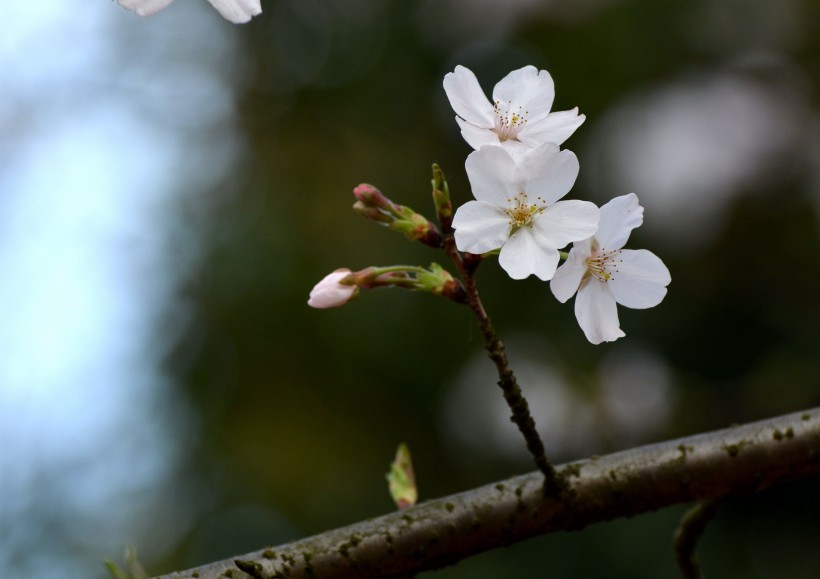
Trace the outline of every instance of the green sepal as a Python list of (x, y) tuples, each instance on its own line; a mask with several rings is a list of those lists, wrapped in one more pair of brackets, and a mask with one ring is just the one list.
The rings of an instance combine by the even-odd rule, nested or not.
[(434, 163), (432, 167), (433, 172), (432, 187), (432, 193), (434, 202), (439, 220), (443, 227), (451, 222), (453, 214), (453, 210), (447, 182), (439, 165)]

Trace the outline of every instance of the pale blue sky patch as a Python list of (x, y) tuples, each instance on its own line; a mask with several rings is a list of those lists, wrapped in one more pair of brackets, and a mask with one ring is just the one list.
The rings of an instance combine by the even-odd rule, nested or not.
[[(183, 222), (178, 211), (188, 196), (223, 178), (239, 152), (233, 126), (232, 74), (224, 71), (235, 47), (227, 33), (207, 30), (215, 24), (192, 6), (146, 22), (108, 2), (89, 3), (81, 14), (60, 0), (3, 5), (0, 16), (8, 24), (0, 40), (0, 167), (0, 456), (0, 576), (53, 576), (55, 557), (66, 578), (99, 574), (102, 557), (117, 557), (125, 544), (142, 541), (142, 555), (158, 553), (190, 524), (191, 506), (170, 502), (167, 483), (196, 429), (160, 368), (166, 350), (186, 321), (186, 309), (176, 296), (181, 275), (195, 267), (197, 246), (194, 224)], [(139, 515), (152, 512), (156, 524), (149, 535)], [(219, 128), (218, 147), (200, 137)]]

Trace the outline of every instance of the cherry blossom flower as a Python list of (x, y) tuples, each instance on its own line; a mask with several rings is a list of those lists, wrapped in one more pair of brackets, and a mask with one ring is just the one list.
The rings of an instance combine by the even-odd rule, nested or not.
[(500, 145), (516, 155), (546, 142), (561, 144), (585, 121), (585, 115), (579, 115), (577, 107), (569, 111), (550, 112), (555, 94), (553, 80), (547, 71), (528, 66), (511, 72), (494, 87), (492, 103), (487, 99), (472, 71), (460, 65), (445, 76), (443, 83), (445, 92), (457, 116), (456, 120), (467, 143), (475, 149), (488, 144)]
[(324, 277), (312, 290), (308, 302), (309, 306), (319, 309), (324, 309), (342, 306), (355, 297), (358, 293), (359, 289), (356, 285), (343, 284), (339, 282), (346, 277), (352, 272), (348, 269), (339, 269)]
[[(252, 17), (262, 13), (260, 0), (208, 0), (224, 18), (234, 23), (244, 23), (249, 21)], [(173, 0), (116, 0), (119, 5), (136, 13), (141, 16), (149, 16), (163, 9), (170, 4)]]
[(633, 228), (642, 225), (643, 209), (634, 193), (612, 199), (600, 209), (600, 226), (594, 236), (574, 244), (565, 263), (558, 268), (549, 286), (558, 301), (565, 302), (577, 292), (575, 303), (576, 317), (587, 339), (594, 344), (615, 340), (626, 335), (620, 328), (616, 303), (630, 308), (643, 309), (657, 306), (666, 294), (671, 278), (669, 271), (657, 256), (646, 250), (622, 250)]
[(457, 210), (453, 220), (456, 245), (460, 251), (480, 254), (500, 249), (499, 264), (514, 279), (523, 279), (533, 274), (546, 282), (555, 272), (559, 259), (558, 249), (573, 241), (583, 239), (595, 233), (599, 218), (599, 210), (593, 203), (576, 200), (559, 201), (572, 187), (578, 174), (579, 166), (576, 156), (569, 150), (560, 151), (557, 144), (546, 143), (514, 159), (504, 147), (484, 146), (469, 155), (466, 162), (466, 169), (475, 200), (467, 202)]

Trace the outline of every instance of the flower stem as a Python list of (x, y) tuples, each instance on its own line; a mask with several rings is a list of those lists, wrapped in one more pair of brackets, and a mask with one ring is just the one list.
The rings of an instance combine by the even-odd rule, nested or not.
[(428, 270), (420, 266), (402, 265), (393, 265), (395, 266), (373, 267), (372, 270), (374, 275), (381, 275), (389, 273), (404, 272), (424, 273)]
[(485, 341), (485, 348), (496, 367), (499, 378), (498, 384), (502, 390), (504, 398), (512, 412), (511, 420), (515, 423), (525, 439), (527, 447), (534, 459), (535, 464), (545, 477), (543, 491), (546, 496), (559, 496), (565, 487), (563, 479), (546, 456), (543, 443), (538, 433), (527, 402), (518, 384), (507, 358), (505, 345), (498, 335), (481, 301), (475, 282), (475, 271), (481, 257), (467, 254), (469, 264), (465, 262), (465, 258), (456, 248), (452, 228), (442, 224), (444, 249), (455, 265), (463, 282), (467, 295), (467, 304), (474, 313)]

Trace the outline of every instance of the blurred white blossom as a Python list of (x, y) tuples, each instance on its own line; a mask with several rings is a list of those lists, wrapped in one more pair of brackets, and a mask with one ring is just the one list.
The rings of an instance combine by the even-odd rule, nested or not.
[[(252, 17), (262, 13), (260, 0), (208, 0), (217, 11), (226, 19), (234, 23), (244, 23), (249, 21)], [(167, 7), (174, 0), (116, 0), (119, 5), (136, 13), (141, 16), (149, 16)]]
[(772, 80), (766, 83), (753, 74), (735, 70), (688, 74), (659, 88), (633, 93), (612, 109), (595, 127), (590, 150), (583, 152), (587, 167), (595, 168), (585, 173), (589, 188), (651, 191), (654, 218), (646, 227), (648, 233), (670, 239), (666, 250), (684, 252), (709, 242), (720, 231), (727, 209), (736, 197), (745, 192), (788, 182), (806, 161), (806, 139), (813, 115), (800, 86), (801, 77), (790, 72), (785, 64), (781, 71), (773, 64)]

